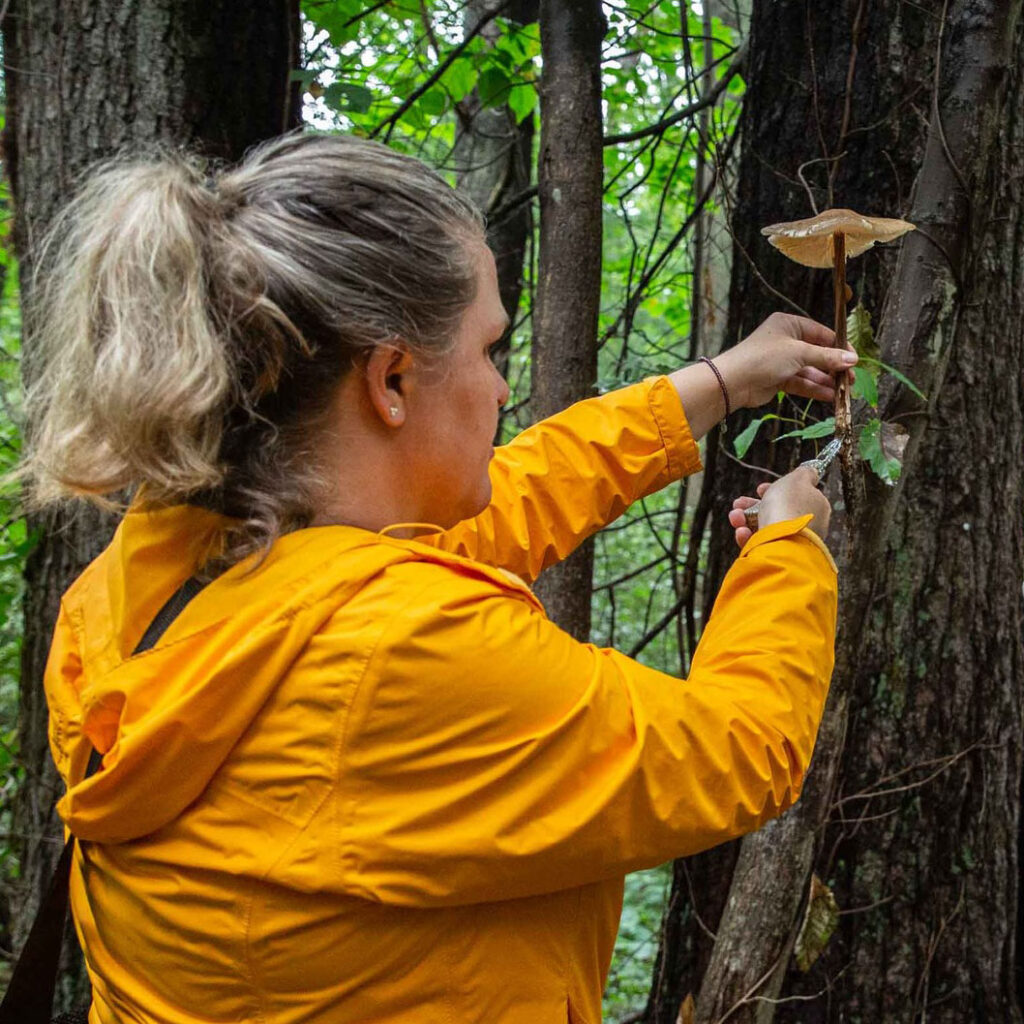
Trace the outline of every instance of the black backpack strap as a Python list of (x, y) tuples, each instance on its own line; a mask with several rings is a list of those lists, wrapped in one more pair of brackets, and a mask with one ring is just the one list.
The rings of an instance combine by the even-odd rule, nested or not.
[[(0, 1024), (50, 1024), (56, 981), (65, 925), (68, 913), (70, 872), (76, 840), (73, 834), (66, 843), (27, 939), (14, 968), (0, 1007)], [(182, 610), (203, 589), (204, 583), (193, 577), (185, 582), (160, 609), (134, 650), (133, 655), (151, 649)], [(92, 777), (102, 764), (102, 754), (94, 748), (91, 753), (85, 777)]]

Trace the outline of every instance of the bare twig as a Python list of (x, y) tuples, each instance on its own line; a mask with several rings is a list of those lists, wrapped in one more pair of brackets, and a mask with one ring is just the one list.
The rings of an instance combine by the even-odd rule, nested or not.
[(653, 135), (663, 134), (668, 128), (715, 104), (718, 98), (727, 88), (731, 81), (745, 64), (747, 53), (747, 45), (746, 40), (736, 52), (736, 56), (721, 78), (709, 92), (699, 100), (655, 124), (634, 131), (605, 136), (602, 144), (609, 146), (633, 141)]
[(833, 805), (833, 809), (837, 809), (849, 803), (859, 800), (869, 800), (911, 791), (926, 785), (976, 749), (993, 749), (996, 744), (985, 744), (980, 741), (956, 753), (943, 758), (920, 762), (877, 780), (875, 785), (883, 784), (896, 779), (915, 770), (937, 764), (937, 768), (923, 779), (904, 785), (882, 789), (864, 790), (839, 799)]

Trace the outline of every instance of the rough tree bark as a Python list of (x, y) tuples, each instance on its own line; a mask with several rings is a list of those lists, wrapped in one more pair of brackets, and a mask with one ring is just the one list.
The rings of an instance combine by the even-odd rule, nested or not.
[[(63, 0), (11, 0), (3, 24), (7, 105), (4, 153), (14, 195), (16, 249), (21, 265), (23, 290), (29, 287), (33, 248), (86, 167), (127, 147), (191, 145), (215, 158), (236, 159), (251, 145), (298, 123), (297, 96), (288, 79), (298, 54), (298, 4), (293, 0), (253, 0), (243, 11), (229, 0)], [(59, 784), (48, 753), (42, 675), (61, 593), (106, 543), (113, 525), (110, 519), (91, 511), (72, 517), (34, 518), (29, 526), (41, 534), (27, 566), (19, 741), (26, 777), (15, 808), (15, 831), (19, 835), (22, 888), (14, 917), (12, 944), (19, 946), (60, 848), (59, 825), (53, 812)], [(23, 374), (30, 381), (33, 370), (32, 323), (25, 322)]]
[[(597, 368), (597, 331), (601, 278), (601, 213), (603, 173), (600, 50), (605, 24), (599, 0), (584, 0), (573, 4), (540, 0), (540, 24), (544, 71), (541, 86), (541, 140), (538, 173), (540, 212), (539, 275), (533, 318), (531, 408), (535, 419), (546, 417), (593, 393)], [(538, 591), (552, 619), (577, 638), (586, 639), (589, 633), (593, 554), (589, 541), (563, 562), (545, 571), (538, 583)]]
[[(852, 561), (842, 567), (841, 623), (833, 692), (804, 798), (786, 817), (744, 841), (734, 871), (735, 845), (681, 864), (648, 1019), (673, 1022), (682, 995), (699, 990), (698, 1021), (912, 1020), (1018, 1020), (1014, 983), (1021, 728), (1021, 524), (1000, 511), (1021, 501), (1021, 359), (1024, 337), (1020, 236), (1024, 220), (1020, 176), (1007, 170), (1021, 161), (1020, 3), (953, 2), (930, 10), (897, 4), (755, 3), (731, 309), (734, 340), (778, 303), (750, 267), (751, 256), (770, 285), (826, 320), (828, 280), (766, 256), (755, 232), (765, 221), (809, 214), (798, 167), (824, 205), (846, 205), (882, 215), (906, 214), (923, 229), (907, 240), (893, 278), (892, 256), (850, 263), (855, 286), (876, 310), (890, 282), (882, 333), (883, 357), (919, 383), (932, 400), (926, 406), (900, 385), (883, 391), (884, 417), (897, 417), (912, 431), (903, 484), (895, 492), (869, 479), (869, 505), (853, 527)], [(790, 971), (791, 947), (812, 864), (849, 912), (828, 950), (808, 977)], [(750, 486), (749, 472), (720, 462), (715, 501), (719, 508)], [(785, 471), (797, 455), (763, 443), (746, 458)], [(716, 586), (732, 554), (728, 537), (713, 544), (710, 583)], [(841, 161), (809, 167), (824, 151)], [(909, 211), (903, 195), (916, 182)]]

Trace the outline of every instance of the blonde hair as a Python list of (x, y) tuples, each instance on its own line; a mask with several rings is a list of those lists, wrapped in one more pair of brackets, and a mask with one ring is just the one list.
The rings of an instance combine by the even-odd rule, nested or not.
[(210, 178), (198, 158), (173, 154), (108, 162), (90, 173), (47, 237), (35, 261), (27, 320), (41, 363), (27, 397), (27, 453), (21, 471), (32, 508), (79, 497), (106, 505), (128, 492), (155, 506), (195, 501), (234, 517), (226, 550), (230, 561), (268, 546), (278, 535), (309, 524), (321, 490), (315, 440), (339, 383), (358, 357), (378, 344), (402, 342), (419, 351), (445, 352), (476, 290), (471, 241), (484, 237), (477, 209), (420, 162), (367, 140), (329, 135), (290, 135), (258, 147), (239, 165)]

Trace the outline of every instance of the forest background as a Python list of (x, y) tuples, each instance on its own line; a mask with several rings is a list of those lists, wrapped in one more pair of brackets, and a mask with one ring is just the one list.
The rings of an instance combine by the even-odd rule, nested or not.
[[(8, 0), (0, 8), (4, 50), (4, 221), (0, 249), (0, 469), (15, 465), (20, 445), (20, 386), (32, 373), (32, 326), (21, 324), (19, 287), (37, 239), (89, 164), (128, 145), (190, 145), (223, 160), (284, 129), (360, 132), (428, 161), (485, 209), (511, 326), (500, 356), (513, 393), (500, 427), (503, 437), (581, 397), (673, 369), (735, 343), (776, 308), (831, 321), (830, 275), (793, 264), (768, 246), (759, 228), (836, 206), (914, 221), (916, 233), (850, 262), (851, 334), (863, 357), (855, 391), (859, 457), (852, 493), (838, 493), (831, 541), (841, 567), (840, 629), (832, 694), (803, 800), (782, 819), (743, 841), (631, 877), (605, 1003), (609, 1021), (1021, 1021), (1020, 888), (1024, 535), (1024, 109), (1022, 0), (579, 0), (255, 0), (247, 5), (146, 0)], [(538, 586), (554, 618), (578, 636), (618, 649), (683, 676), (734, 550), (724, 513), (734, 496), (806, 459), (832, 430), (829, 409), (781, 396), (769, 410), (737, 413), (704, 444), (705, 472), (640, 503)], [(17, 950), (59, 848), (40, 681), (59, 593), (108, 538), (112, 523), (98, 514), (26, 520), (10, 492), (0, 502), (0, 949)], [(60, 998), (79, 999), (84, 983), (70, 942)]]

